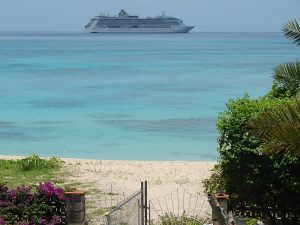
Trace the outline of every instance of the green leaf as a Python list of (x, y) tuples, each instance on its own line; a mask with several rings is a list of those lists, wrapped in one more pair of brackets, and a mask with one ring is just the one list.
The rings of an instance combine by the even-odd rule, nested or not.
[(300, 26), (297, 20), (292, 20), (284, 24), (282, 31), (283, 31), (284, 35), (293, 40), (294, 40), (294, 44), (295, 42), (299, 47), (300, 45)]
[(281, 86), (292, 92), (294, 95), (299, 91), (300, 87), (300, 61), (295, 61), (297, 62), (291, 62), (277, 66), (273, 69), (274, 73), (273, 79)]
[(263, 140), (262, 148), (265, 153), (270, 153), (281, 154), (287, 152), (294, 156), (300, 156), (300, 97), (296, 97), (294, 101), (288, 102), (276, 107), (272, 109), (266, 110), (259, 114), (258, 117), (251, 122), (251, 126), (255, 134)]

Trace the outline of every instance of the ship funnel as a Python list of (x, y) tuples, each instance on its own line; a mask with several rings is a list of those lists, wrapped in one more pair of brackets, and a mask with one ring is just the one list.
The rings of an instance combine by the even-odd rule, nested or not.
[(120, 16), (118, 17), (125, 17), (130, 15), (123, 9), (121, 9), (121, 10), (118, 15)]

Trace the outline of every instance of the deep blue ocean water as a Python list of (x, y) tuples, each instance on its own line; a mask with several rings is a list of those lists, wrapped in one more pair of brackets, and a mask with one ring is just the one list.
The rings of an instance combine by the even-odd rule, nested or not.
[(278, 33), (201, 33), (179, 34), (132, 34), (128, 35), (112, 34), (56, 33), (0, 33), (0, 154), (27, 155), (31, 153), (37, 153), (43, 156), (54, 156), (99, 159), (154, 160), (213, 160), (217, 158), (217, 135), (215, 124), (218, 114), (224, 110), (228, 99), (243, 96), (246, 91), (253, 97), (262, 96), (271, 86), (272, 68), (277, 64), (300, 58), (300, 50)]

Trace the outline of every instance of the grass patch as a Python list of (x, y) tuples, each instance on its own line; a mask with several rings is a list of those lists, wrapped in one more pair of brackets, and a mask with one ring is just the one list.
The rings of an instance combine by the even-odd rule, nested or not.
[(256, 225), (258, 221), (258, 219), (254, 218), (243, 218), (242, 221), (245, 222), (246, 225)]
[(32, 155), (24, 159), (16, 160), (8, 160), (0, 159), (0, 183), (6, 183), (9, 188), (14, 188), (21, 185), (29, 185), (36, 184), (40, 182), (50, 181), (56, 183), (56, 182), (60, 183), (64, 183), (63, 174), (60, 170), (61, 166), (63, 165), (63, 161), (57, 158), (43, 159), (36, 155)]
[(109, 196), (116, 196), (120, 194), (117, 193), (110, 192), (106, 194)]
[[(188, 217), (188, 216), (184, 214), (178, 217), (173, 214), (167, 214), (165, 215), (160, 217), (160, 221), (161, 219), (160, 225), (201, 225), (206, 224), (210, 222), (210, 219), (208, 218), (196, 218)], [(151, 225), (151, 222), (150, 223)]]
[(106, 215), (104, 214), (108, 211), (105, 209), (100, 209), (102, 208), (94, 210), (91, 214), (93, 216), (99, 216)]

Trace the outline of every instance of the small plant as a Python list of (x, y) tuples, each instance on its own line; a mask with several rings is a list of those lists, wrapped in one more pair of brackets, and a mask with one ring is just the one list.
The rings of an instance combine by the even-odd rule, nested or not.
[(243, 221), (244, 221), (246, 225), (256, 225), (258, 221), (256, 218), (244, 218)]
[(165, 214), (165, 215), (160, 217), (161, 223), (159, 224), (164, 225), (201, 225), (205, 224), (209, 222), (209, 220), (208, 218), (204, 219), (205, 218), (188, 217), (185, 212), (180, 216), (175, 216), (175, 215), (171, 213), (169, 214)]
[(221, 173), (221, 169), (219, 165), (220, 164), (216, 164), (212, 170), (213, 173), (212, 173), (210, 177), (204, 180), (203, 179), (204, 192), (209, 195), (211, 195), (216, 193), (219, 191), (223, 191), (224, 189), (224, 182), (222, 179)]

